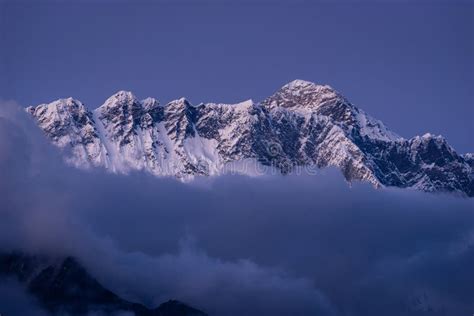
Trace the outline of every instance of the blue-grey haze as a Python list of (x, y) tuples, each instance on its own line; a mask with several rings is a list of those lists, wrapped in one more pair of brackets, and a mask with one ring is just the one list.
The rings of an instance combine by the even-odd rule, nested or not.
[[(19, 249), (34, 254), (73, 255), (103, 284), (125, 298), (152, 306), (172, 298), (179, 299), (214, 315), (234, 316), (239, 315), (322, 315), (326, 316), (365, 315), (408, 316), (469, 315), (474, 309), (474, 246), (473, 242), (474, 200), (405, 190), (374, 190), (368, 185), (357, 183), (349, 189), (339, 172), (327, 171), (314, 176), (273, 176), (256, 178), (233, 176), (201, 179), (191, 184), (135, 173), (125, 176), (104, 173), (100, 170), (85, 172), (62, 165), (60, 158), (21, 109), (9, 106), (6, 111), (0, 107), (0, 237), (0, 252)], [(38, 310), (33, 301), (21, 293), (18, 285), (0, 281), (0, 306), (13, 314), (23, 310)]]

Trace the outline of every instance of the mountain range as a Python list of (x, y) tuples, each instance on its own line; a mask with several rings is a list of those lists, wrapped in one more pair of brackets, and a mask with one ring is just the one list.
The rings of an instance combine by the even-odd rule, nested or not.
[(196, 176), (212, 176), (221, 174), (234, 164), (246, 162), (238, 171), (243, 173), (260, 174), (262, 168), (251, 168), (251, 163), (287, 174), (296, 168), (307, 168), (312, 171), (331, 166), (339, 168), (347, 181), (366, 181), (377, 187), (390, 187), (407, 188), (431, 192), (449, 192), (468, 197), (474, 196), (474, 153), (458, 154), (443, 137), (429, 134), (406, 139), (389, 130), (385, 125), (348, 101), (344, 96), (329, 86), (301, 80), (295, 80), (283, 86), (272, 95), (260, 102), (249, 100), (235, 104), (205, 103), (194, 105), (184, 98), (172, 101), (164, 105), (154, 98), (139, 99), (129, 91), (119, 91), (94, 110), (90, 110), (80, 101), (72, 98), (62, 99), (46, 104), (31, 106), (26, 109), (51, 141), (60, 148), (67, 163), (85, 169), (96, 167), (103, 168), (115, 173), (128, 173), (134, 171), (145, 171), (157, 176), (171, 176), (187, 181)]

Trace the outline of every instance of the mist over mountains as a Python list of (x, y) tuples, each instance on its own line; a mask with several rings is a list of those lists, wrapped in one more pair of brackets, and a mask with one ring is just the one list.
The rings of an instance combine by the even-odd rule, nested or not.
[(0, 316), (474, 316), (474, 82), (474, 0), (403, 1), (371, 0), (169, 0), (144, 1), (112, 0), (0, 0)]
[[(145, 171), (131, 171), (127, 174), (106, 172), (100, 168), (78, 169), (63, 163), (63, 154), (51, 145), (20, 106), (3, 104), (0, 108), (0, 195), (1, 199), (0, 246), (1, 251), (21, 251), (33, 256), (72, 256), (99, 282), (123, 298), (152, 308), (172, 298), (182, 301), (211, 315), (453, 315), (473, 313), (474, 278), (471, 273), (474, 262), (473, 240), (474, 226), (473, 201), (444, 194), (433, 194), (387, 187), (375, 191), (369, 184), (355, 183), (349, 188), (338, 170), (324, 169), (313, 175), (266, 175), (259, 177), (224, 175), (217, 177), (197, 177), (192, 183), (184, 183), (171, 178), (158, 178)], [(18, 294), (18, 304), (30, 304)], [(0, 306), (7, 303), (0, 296)], [(20, 284), (10, 288), (21, 289)], [(8, 303), (15, 302), (11, 295)]]

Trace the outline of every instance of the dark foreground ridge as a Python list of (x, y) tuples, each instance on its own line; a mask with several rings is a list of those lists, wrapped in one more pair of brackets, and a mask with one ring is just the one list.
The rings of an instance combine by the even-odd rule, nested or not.
[(31, 256), (17, 253), (0, 254), (0, 276), (17, 278), (40, 303), (44, 309), (55, 315), (86, 315), (93, 312), (109, 315), (124, 312), (132, 312), (137, 316), (206, 316), (205, 313), (175, 300), (171, 300), (160, 305), (154, 309), (150, 309), (140, 304), (126, 301), (104, 287), (96, 280), (72, 257), (57, 259)]

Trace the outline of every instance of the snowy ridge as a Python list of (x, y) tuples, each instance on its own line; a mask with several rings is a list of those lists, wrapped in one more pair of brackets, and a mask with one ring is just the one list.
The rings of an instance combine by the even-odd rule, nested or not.
[[(472, 154), (458, 155), (441, 136), (427, 134), (409, 139), (404, 139), (391, 131), (380, 121), (373, 118), (352, 104), (338, 92), (326, 85), (318, 85), (304, 80), (295, 80), (285, 85), (259, 104), (249, 100), (236, 104), (203, 103), (195, 106), (183, 98), (161, 105), (155, 98), (147, 98), (141, 101), (130, 92), (120, 90), (92, 112), (88, 111), (81, 102), (71, 98), (59, 100), (27, 109), (53, 143), (62, 149), (67, 162), (80, 168), (103, 167), (113, 172), (126, 173), (135, 170), (143, 170), (158, 176), (172, 176), (187, 181), (198, 175), (212, 176), (221, 174), (231, 164), (252, 160), (263, 166), (270, 166), (286, 174), (296, 167), (311, 166), (320, 167), (337, 166), (348, 181), (358, 180), (367, 181), (376, 186), (393, 186), (430, 191), (456, 192), (463, 195), (474, 196), (473, 165), (474, 159)], [(239, 169), (242, 173), (255, 174), (254, 170)]]

